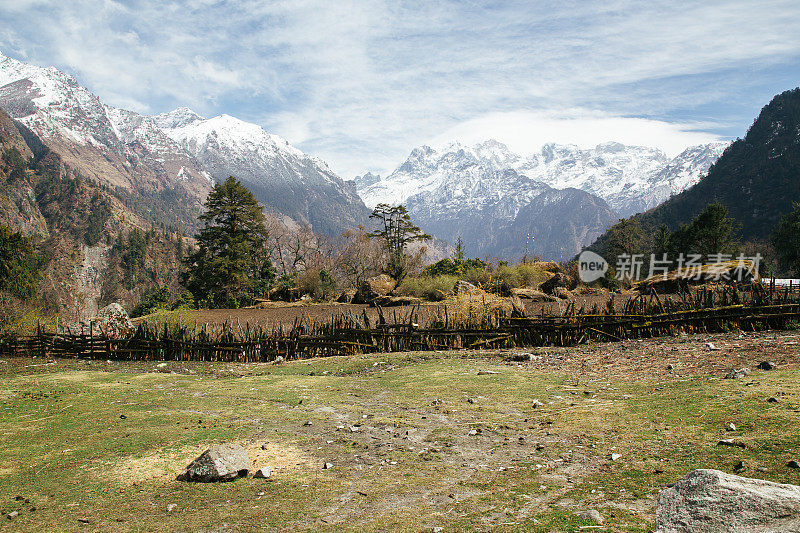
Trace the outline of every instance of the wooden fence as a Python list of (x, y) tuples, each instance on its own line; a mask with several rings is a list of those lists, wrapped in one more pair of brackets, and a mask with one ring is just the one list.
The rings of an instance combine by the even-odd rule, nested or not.
[(387, 318), (380, 308), (377, 323), (372, 324), (367, 315), (342, 314), (322, 323), (298, 318), (290, 328), (278, 325), (270, 329), (226, 324), (214, 329), (171, 324), (156, 328), (143, 322), (129, 339), (115, 339), (83, 333), (37, 331), (36, 336), (0, 338), (0, 354), (140, 361), (192, 361), (269, 362), (280, 356), (292, 359), (379, 352), (529, 347), (536, 346), (566, 346), (589, 342), (614, 341), (686, 333), (795, 328), (800, 320), (800, 298), (792, 291), (783, 291), (757, 286), (744, 295), (733, 289), (688, 293), (665, 299), (656, 294), (631, 298), (620, 311), (612, 298), (604, 308), (576, 309), (573, 304), (560, 316), (505, 316), (498, 312), (464, 316), (448, 316), (446, 308), (423, 324), (418, 308)]

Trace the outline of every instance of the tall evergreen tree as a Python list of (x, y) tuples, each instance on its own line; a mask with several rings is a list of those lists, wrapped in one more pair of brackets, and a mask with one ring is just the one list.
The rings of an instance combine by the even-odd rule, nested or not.
[(184, 284), (198, 300), (217, 306), (235, 304), (244, 297), (252, 295), (253, 288), (261, 285), (265, 277), (270, 278), (273, 274), (272, 265), (264, 253), (265, 235), (265, 218), (261, 207), (251, 192), (231, 175), (225, 182), (215, 184), (208, 196), (205, 204), (206, 210), (199, 218), (204, 225), (197, 237), (198, 249), (186, 259), (187, 270), (184, 276)]

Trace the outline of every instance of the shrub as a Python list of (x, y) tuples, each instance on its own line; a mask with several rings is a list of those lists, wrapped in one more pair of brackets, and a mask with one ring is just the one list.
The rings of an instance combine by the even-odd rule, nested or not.
[(300, 290), (301, 294), (307, 294), (318, 300), (329, 300), (335, 298), (336, 294), (336, 281), (325, 269), (309, 269), (297, 278), (297, 286)]
[(490, 268), (486, 267), (481, 268), (477, 267), (478, 268), (470, 268), (465, 271), (462, 277), (465, 281), (482, 288), (487, 289), (492, 283), (492, 272)]
[(458, 279), (456, 276), (451, 276), (445, 275), (431, 278), (422, 278), (422, 294), (424, 298), (434, 301), (439, 301), (445, 298), (448, 294), (452, 292), (454, 286)]
[(172, 295), (170, 291), (167, 287), (162, 287), (150, 291), (145, 294), (137, 305), (132, 309), (130, 316), (133, 318), (150, 314), (157, 310), (164, 309), (168, 309), (171, 307), (170, 303), (172, 299)]
[(401, 296), (409, 296), (421, 298), (424, 296), (424, 289), (422, 280), (419, 277), (407, 276), (395, 290), (395, 293)]

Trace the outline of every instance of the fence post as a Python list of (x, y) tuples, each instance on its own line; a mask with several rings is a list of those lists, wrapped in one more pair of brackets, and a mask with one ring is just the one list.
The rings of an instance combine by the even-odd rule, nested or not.
[(89, 325), (89, 337), (90, 355), (90, 359), (94, 359), (93, 332), (93, 321), (90, 320)]

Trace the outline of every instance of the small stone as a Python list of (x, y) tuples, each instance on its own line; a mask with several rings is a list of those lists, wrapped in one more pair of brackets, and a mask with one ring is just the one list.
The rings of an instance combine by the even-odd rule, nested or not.
[(472, 404), (476, 403), (475, 399), (471, 398), (468, 398), (467, 401), (468, 403)]
[(170, 513), (177, 507), (177, 504), (171, 503), (172, 504), (168, 504), (166, 508), (167, 512)]
[(488, 375), (499, 374), (500, 372), (488, 370), (482, 370), (478, 372), (478, 375)]
[(716, 444), (719, 446), (729, 446), (742, 448), (746, 448), (746, 445), (744, 443), (736, 441), (732, 439), (722, 439)]
[(305, 421), (303, 425), (304, 426), (311, 426), (312, 424), (312, 422), (310, 421)]
[(333, 468), (333, 464), (328, 462), (325, 462), (322, 468), (325, 469), (329, 469)]
[(612, 461), (616, 461), (622, 457), (622, 455), (617, 453), (612, 453), (610, 457)]
[(732, 371), (725, 376), (725, 379), (738, 379), (747, 376), (751, 371), (747, 368), (740, 368), (742, 369)]
[(268, 450), (268, 448), (267, 444), (262, 444), (261, 446), (261, 450), (266, 450), (264, 451)]
[(709, 342), (705, 344), (707, 346), (709, 350), (714, 351), (720, 350), (720, 348), (716, 347), (713, 343)]
[(349, 426), (349, 431), (352, 432), (359, 432), (360, 430), (360, 426), (352, 425), (354, 426)]
[(120, 419), (126, 419), (127, 417), (126, 415), (122, 414), (121, 416), (120, 414)]
[(788, 468), (789, 467), (795, 469), (800, 469), (800, 463), (797, 462), (799, 461), (793, 460), (792, 460), (787, 463)]
[(270, 478), (271, 474), (271, 467), (269, 466), (264, 466), (256, 471), (253, 477), (256, 478)]
[(666, 369), (670, 371), (675, 369), (673, 368), (675, 368), (673, 364), (668, 364), (666, 367)]
[(89, 524), (90, 522), (90, 520), (86, 518), (77, 518), (78, 522), (85, 524)]
[(737, 472), (744, 470), (745, 466), (743, 462), (744, 461), (739, 461), (734, 467), (734, 471)]
[(167, 367), (168, 366), (167, 363), (163, 362), (158, 364), (157, 363), (157, 368), (162, 369)]
[(774, 397), (771, 397), (767, 399), (768, 404), (769, 403), (779, 403), (779, 401), (778, 399)]
[(19, 512), (17, 511), (13, 511), (9, 513), (8, 512), (7, 517), (10, 519), (12, 519), (18, 516), (19, 514)]
[(478, 431), (474, 429), (469, 431), (468, 435), (473, 436), (477, 435), (478, 433)]
[(596, 510), (593, 509), (589, 510), (579, 511), (575, 513), (578, 518), (594, 522), (596, 524), (600, 525), (604, 523), (604, 517)]
[(727, 430), (730, 431), (736, 431), (736, 427), (733, 423), (729, 423), (726, 427)]
[(534, 399), (532, 403), (532, 407), (535, 409), (536, 409), (543, 406), (543, 404), (540, 400), (536, 399)]
[(285, 361), (285, 358), (282, 356), (277, 356), (273, 362), (275, 364), (279, 364)]
[(764, 370), (773, 370), (777, 366), (773, 363), (768, 361), (764, 361), (759, 364), (758, 368)]

